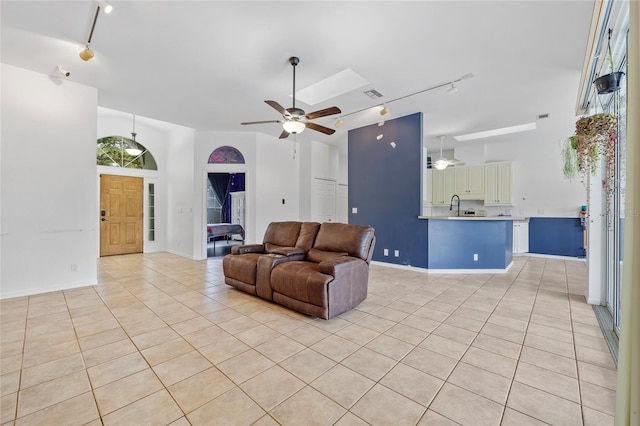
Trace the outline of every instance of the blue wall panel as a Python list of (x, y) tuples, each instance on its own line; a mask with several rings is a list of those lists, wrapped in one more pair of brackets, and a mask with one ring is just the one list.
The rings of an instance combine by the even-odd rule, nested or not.
[[(348, 184), (349, 223), (368, 224), (375, 228), (377, 241), (373, 256), (374, 260), (378, 261), (426, 268), (428, 263), (427, 248), (428, 225), (426, 220), (417, 219), (421, 212), (422, 113), (416, 113), (411, 115), (388, 121), (381, 127), (376, 124), (349, 131), (348, 138)], [(383, 248), (389, 249), (389, 256), (383, 256)], [(400, 257), (394, 257), (394, 250), (399, 250)], [(358, 214), (352, 214), (352, 208), (358, 208)], [(380, 134), (384, 135), (380, 141), (376, 137)], [(395, 142), (395, 149), (389, 144)]]
[(552, 218), (532, 217), (529, 221), (529, 252), (531, 253), (578, 257), (584, 257), (583, 247), (583, 233), (579, 218)]
[[(428, 236), (429, 240), (428, 267), (432, 269), (504, 269), (512, 262), (512, 250), (513, 222), (508, 220), (502, 221), (470, 220), (428, 220), (429, 228)], [(478, 254), (478, 260), (474, 261), (474, 254)]]

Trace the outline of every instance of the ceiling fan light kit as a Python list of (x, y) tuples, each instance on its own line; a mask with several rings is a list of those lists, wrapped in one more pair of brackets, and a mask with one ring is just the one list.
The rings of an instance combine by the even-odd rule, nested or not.
[(283, 122), (283, 129), (286, 131), (291, 134), (297, 134), (303, 132), (306, 127), (304, 123), (300, 121), (297, 121), (292, 120), (288, 121)]
[[(296, 107), (295, 73), (295, 69), (299, 62), (299, 57), (290, 57), (289, 62), (293, 68), (293, 104), (291, 108), (284, 108), (278, 102), (271, 100), (264, 100), (267, 104), (282, 114), (282, 120), (272, 120), (248, 122), (240, 123), (244, 125), (271, 123), (282, 123), (283, 130), (279, 137), (281, 139), (287, 138), (291, 134), (299, 134), (307, 128), (329, 135), (335, 134), (335, 130), (310, 121), (314, 119), (341, 113), (341, 110), (337, 107), (331, 107), (309, 113), (305, 113), (305, 111)], [(342, 120), (338, 119), (335, 126), (338, 127), (342, 124)]]
[(446, 136), (442, 135), (437, 137), (440, 141), (440, 157), (433, 162), (433, 167), (437, 170), (445, 170), (448, 166), (452, 166), (458, 164), (464, 164), (454, 158), (454, 159), (450, 160), (444, 157), (442, 151), (442, 143)]

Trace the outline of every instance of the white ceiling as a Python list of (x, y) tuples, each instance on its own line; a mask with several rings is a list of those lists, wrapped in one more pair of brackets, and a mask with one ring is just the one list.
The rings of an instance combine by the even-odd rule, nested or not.
[[(312, 106), (300, 102), (296, 105), (308, 112), (335, 105), (347, 114), (473, 73), (475, 78), (461, 82), (456, 95), (447, 95), (446, 87), (390, 103), (386, 120), (420, 111), (424, 113), (425, 140), (429, 149), (439, 147), (438, 134), (454, 135), (531, 122), (540, 113), (552, 114), (543, 127), (561, 129), (569, 134), (573, 123), (565, 118), (573, 116), (594, 1), (537, 1), (393, 1), (383, 2), (343, 1), (327, 2), (305, 1), (116, 1), (111, 15), (100, 14), (93, 37), (94, 59), (85, 63), (77, 56), (88, 37), (97, 2), (89, 1), (1, 1), (1, 62), (55, 76), (58, 64), (72, 72), (68, 80), (98, 88), (98, 101), (100, 106), (202, 130), (257, 131), (279, 136), (279, 124), (241, 126), (239, 122), (277, 119), (281, 116), (262, 101), (272, 99), (287, 107), (291, 106), (292, 72), (287, 58), (298, 55), (297, 88), (302, 89), (349, 67), (371, 84)], [(345, 123), (332, 137), (308, 130), (297, 136), (298, 141), (312, 139), (332, 143), (348, 130), (381, 120), (374, 109), (347, 116)], [(385, 96), (376, 102), (362, 93), (374, 88)], [(332, 128), (336, 117), (326, 117), (314, 121)], [(448, 136), (445, 150), (455, 145)]]

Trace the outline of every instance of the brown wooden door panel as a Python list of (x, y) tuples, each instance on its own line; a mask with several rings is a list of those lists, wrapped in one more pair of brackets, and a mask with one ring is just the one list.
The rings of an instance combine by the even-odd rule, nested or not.
[(143, 249), (143, 178), (111, 175), (101, 175), (100, 208), (105, 212), (101, 219), (100, 256), (134, 253), (141, 253)]

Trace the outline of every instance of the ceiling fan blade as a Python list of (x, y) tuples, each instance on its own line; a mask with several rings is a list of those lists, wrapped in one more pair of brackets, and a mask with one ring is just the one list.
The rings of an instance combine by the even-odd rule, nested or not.
[(309, 119), (313, 119), (341, 113), (341, 110), (337, 107), (333, 106), (335, 107), (332, 107), (320, 110), (306, 114), (307, 118)]
[(258, 121), (246, 122), (242, 122), (241, 125), (250, 125), (254, 124), (273, 123), (279, 123), (282, 121), (280, 120), (267, 120), (265, 121)]
[(284, 139), (288, 137), (289, 135), (289, 133), (285, 130), (283, 130), (279, 137), (279, 139)]
[(336, 130), (314, 123), (310, 122), (306, 122), (306, 127), (311, 129), (328, 135), (332, 135), (335, 131)]
[(265, 100), (265, 104), (266, 103), (279, 112), (284, 116), (284, 115), (288, 115), (288, 113), (285, 108), (281, 106), (278, 102), (271, 100)]

